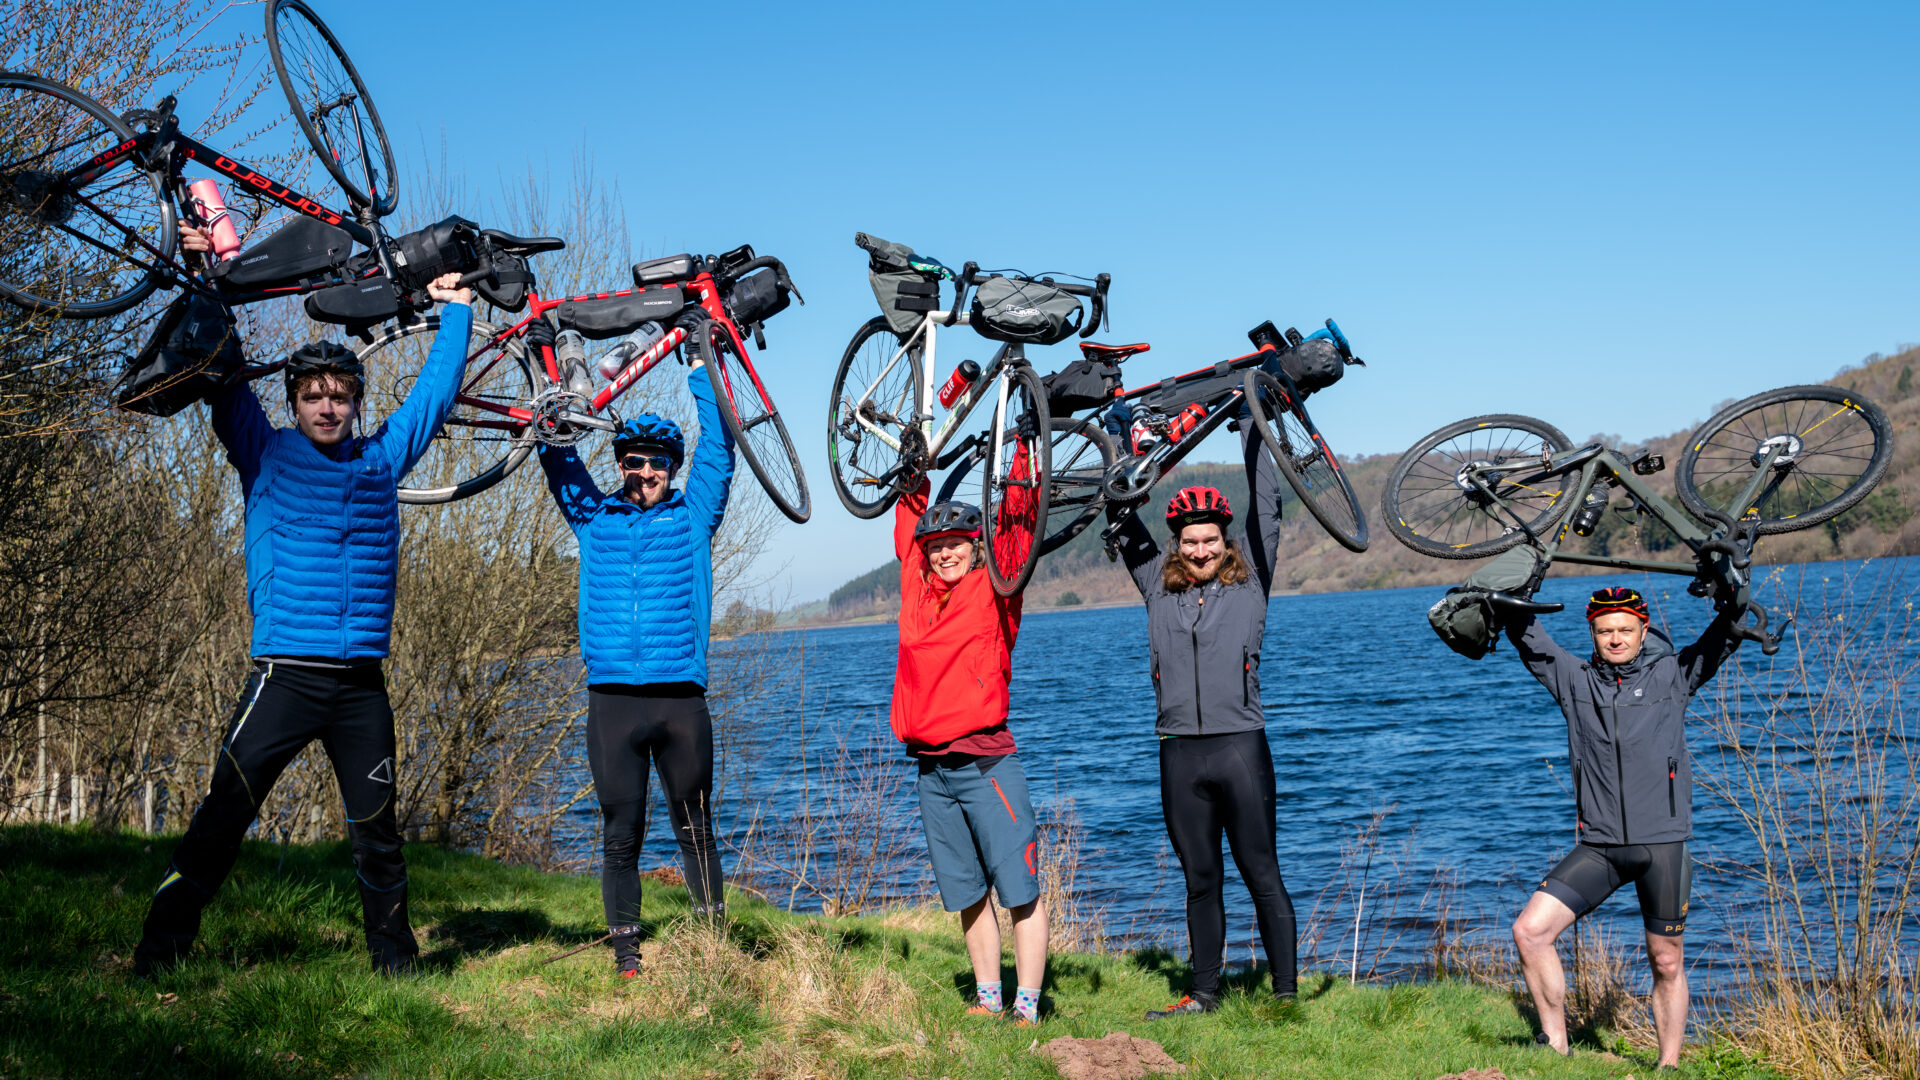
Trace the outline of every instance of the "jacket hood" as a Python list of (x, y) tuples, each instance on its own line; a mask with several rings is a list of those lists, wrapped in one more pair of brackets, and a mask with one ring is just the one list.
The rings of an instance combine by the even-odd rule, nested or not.
[(1624, 680), (1639, 674), (1659, 659), (1675, 652), (1670, 640), (1662, 630), (1650, 629), (1638, 654), (1626, 663), (1616, 665), (1601, 659), (1595, 651), (1591, 661), (1596, 672), (1608, 678)]

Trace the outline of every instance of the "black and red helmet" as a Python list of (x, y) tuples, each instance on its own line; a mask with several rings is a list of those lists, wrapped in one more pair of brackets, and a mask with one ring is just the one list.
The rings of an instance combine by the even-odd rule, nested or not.
[(1591, 596), (1587, 606), (1586, 617), (1590, 623), (1600, 615), (1622, 612), (1636, 616), (1644, 623), (1650, 622), (1650, 612), (1647, 603), (1638, 591), (1628, 587), (1611, 587), (1598, 590)]
[(1232, 522), (1233, 516), (1228, 500), (1218, 489), (1212, 487), (1195, 486), (1184, 488), (1177, 492), (1169, 502), (1166, 517), (1167, 526), (1176, 533), (1188, 525), (1212, 522), (1224, 527)]
[(958, 534), (978, 538), (982, 535), (982, 518), (980, 510), (974, 505), (961, 502), (950, 501), (933, 504), (923, 513), (915, 527), (914, 538), (917, 543), (939, 536)]

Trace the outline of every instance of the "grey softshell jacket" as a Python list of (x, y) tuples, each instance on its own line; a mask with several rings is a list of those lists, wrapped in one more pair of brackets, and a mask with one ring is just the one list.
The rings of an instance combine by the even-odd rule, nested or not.
[(1662, 633), (1650, 631), (1640, 654), (1624, 665), (1578, 658), (1559, 646), (1534, 617), (1511, 623), (1506, 629), (1524, 664), (1557, 701), (1566, 717), (1580, 841), (1592, 844), (1652, 844), (1691, 839), (1691, 780), (1684, 719), (1691, 697), (1709, 680), (1740, 643), (1732, 633), (1733, 614), (1717, 615), (1695, 643), (1676, 653)]
[(1277, 552), (1281, 514), (1277, 472), (1250, 420), (1242, 419), (1241, 437), (1251, 496), (1237, 540), (1255, 572), (1248, 581), (1230, 587), (1215, 581), (1176, 593), (1164, 589), (1162, 571), (1166, 555), (1138, 514), (1129, 517), (1118, 536), (1120, 553), (1144, 599), (1148, 614), (1152, 674), (1158, 705), (1156, 732), (1162, 736), (1220, 735), (1265, 728), (1258, 676), (1265, 620)]

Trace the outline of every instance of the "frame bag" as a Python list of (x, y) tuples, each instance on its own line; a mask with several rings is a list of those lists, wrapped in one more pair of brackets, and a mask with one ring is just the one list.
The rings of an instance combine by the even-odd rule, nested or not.
[(677, 287), (654, 287), (605, 297), (590, 297), (562, 302), (558, 308), (561, 329), (572, 328), (589, 340), (604, 340), (624, 336), (650, 320), (669, 326), (686, 306), (684, 291)]
[(1066, 339), (1081, 328), (1083, 310), (1077, 297), (1045, 282), (994, 275), (982, 282), (975, 290), (971, 311), (971, 326), (985, 338), (1013, 343), (1049, 345)]
[(212, 275), (222, 290), (233, 294), (299, 286), (310, 279), (324, 276), (346, 265), (350, 257), (353, 240), (346, 231), (300, 214), (255, 245), (218, 264)]
[(164, 417), (172, 415), (224, 388), (245, 363), (234, 318), (224, 304), (190, 291), (176, 298), (166, 309), (152, 337), (132, 362), (116, 387), (116, 406), (126, 411)]

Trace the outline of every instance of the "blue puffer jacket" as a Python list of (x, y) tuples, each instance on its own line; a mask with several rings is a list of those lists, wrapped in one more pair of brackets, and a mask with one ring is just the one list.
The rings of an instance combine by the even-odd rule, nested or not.
[(272, 427), (250, 386), (241, 382), (213, 401), (212, 420), (230, 463), (239, 471), (244, 501), (249, 606), (253, 616), (252, 655), (348, 659), (384, 658), (388, 653), (397, 573), (399, 482), (425, 452), (457, 394), (465, 362), (472, 310), (466, 305), (446, 305), (432, 350), (407, 400), (373, 436), (350, 439), (332, 458), (296, 429)]
[(695, 400), (700, 438), (688, 463), (684, 487), (646, 510), (616, 494), (603, 494), (572, 447), (541, 446), (540, 457), (551, 492), (577, 540), (579, 551), (578, 631), (590, 684), (708, 683), (706, 658), (712, 603), (711, 539), (723, 520), (734, 468), (734, 442), (722, 419), (706, 372), (696, 369), (689, 373), (689, 387)]

